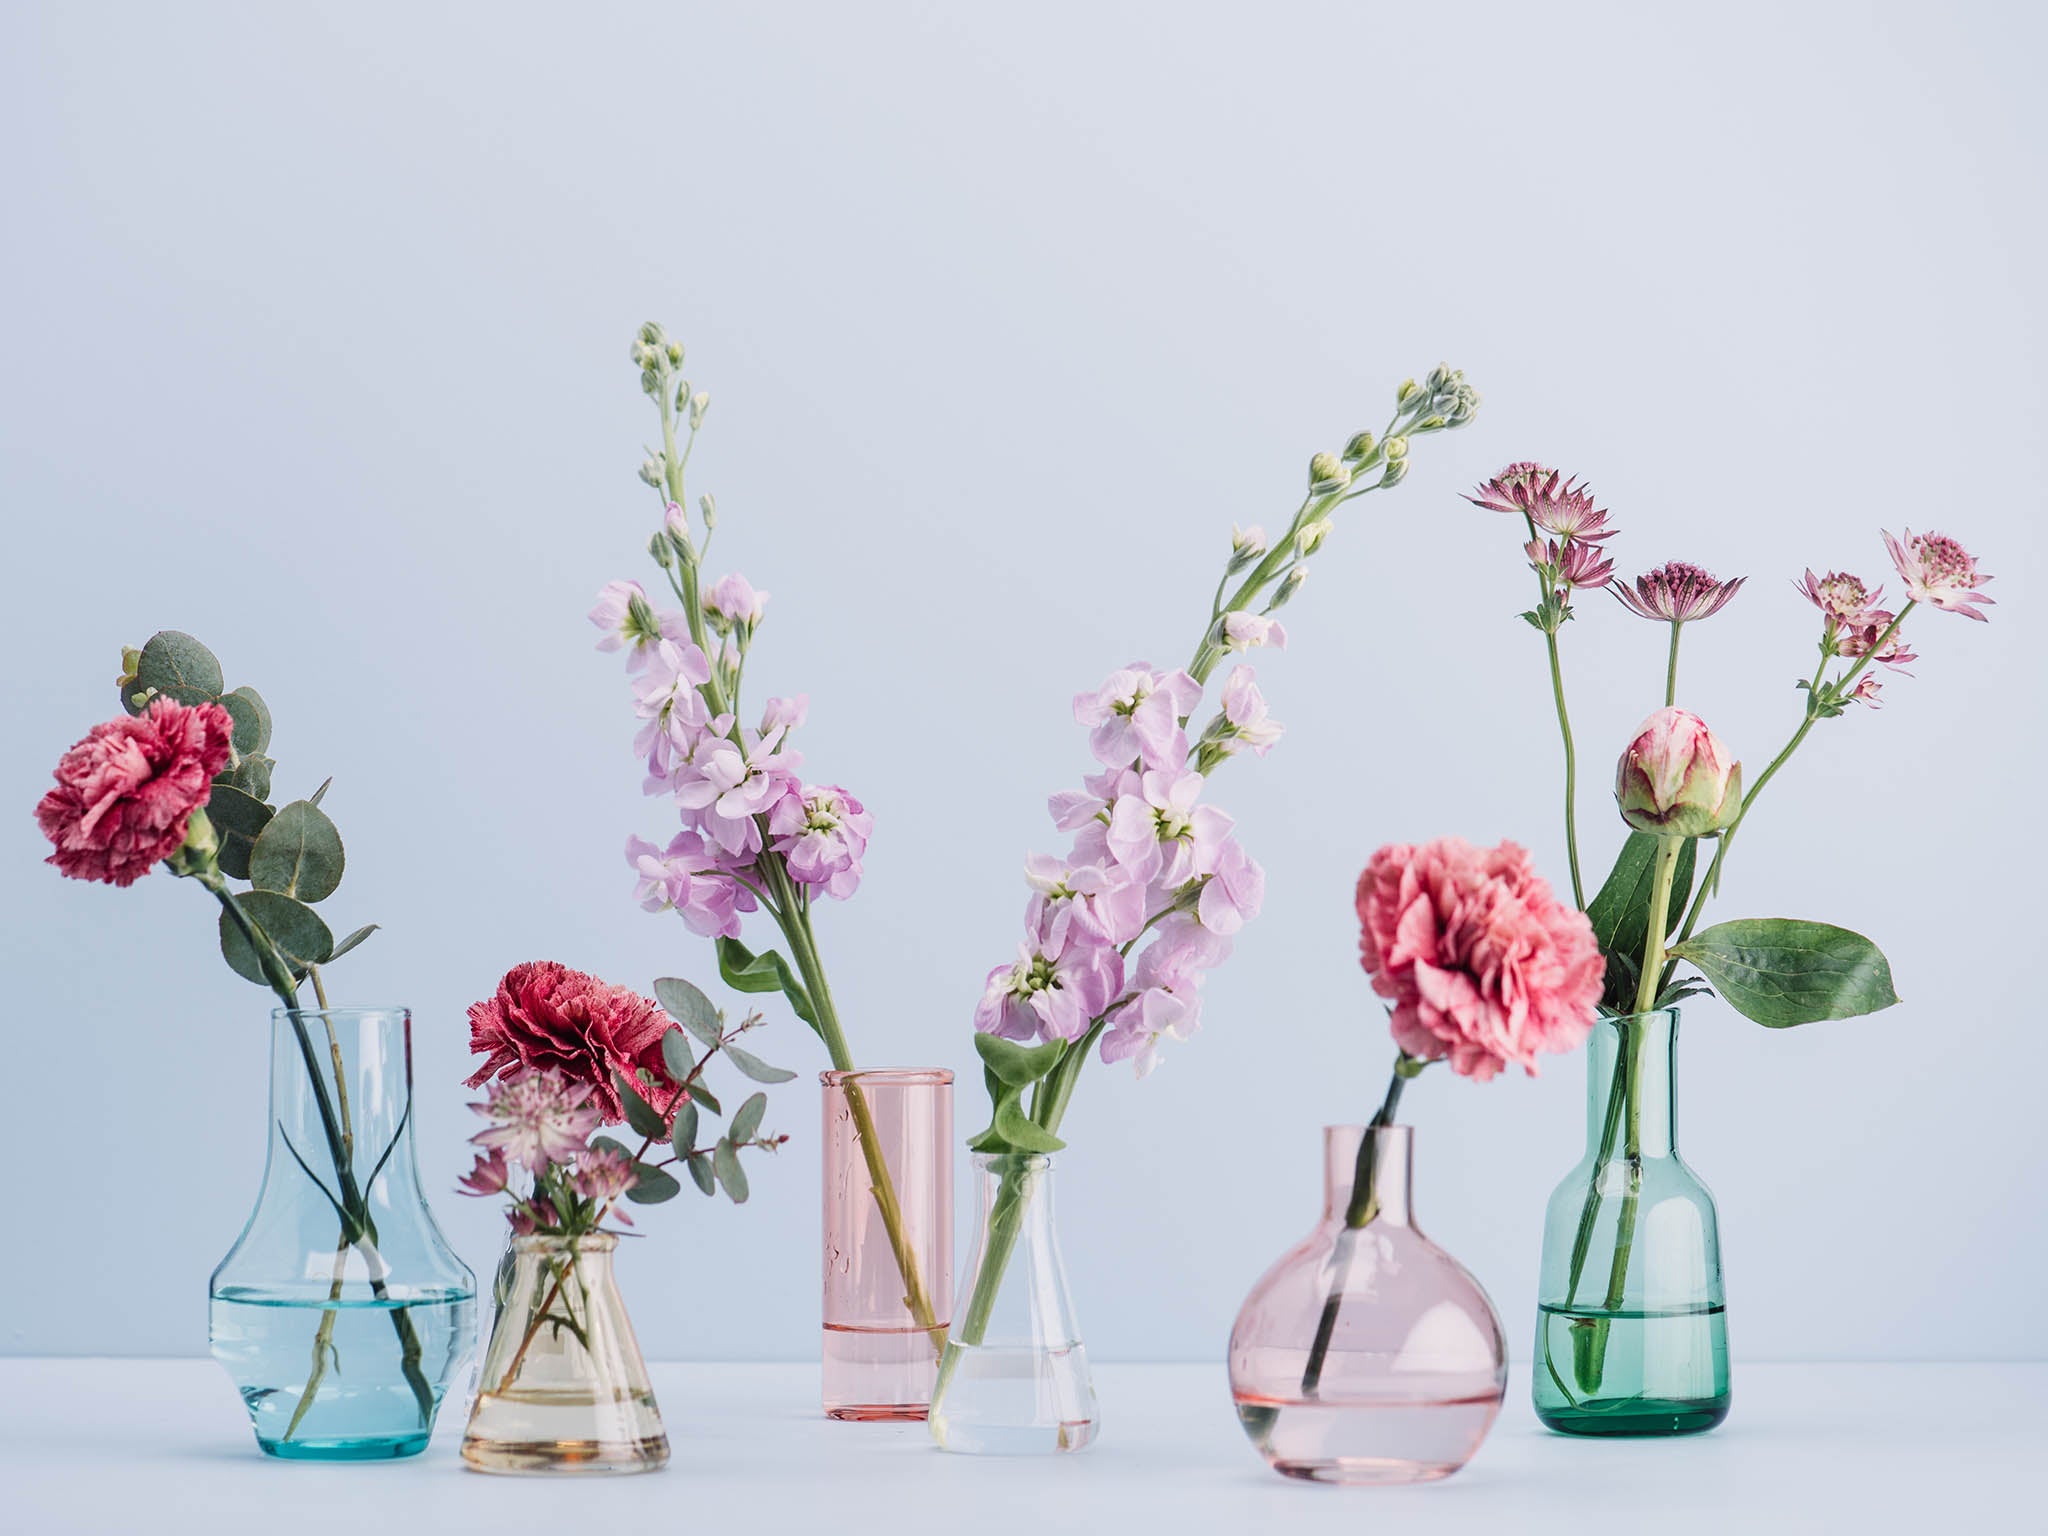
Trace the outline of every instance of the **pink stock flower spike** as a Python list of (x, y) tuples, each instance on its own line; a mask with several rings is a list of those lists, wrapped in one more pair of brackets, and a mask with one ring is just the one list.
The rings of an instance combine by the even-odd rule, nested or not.
[(1626, 582), (1614, 584), (1610, 590), (1633, 613), (1656, 622), (1685, 623), (1712, 616), (1725, 606), (1747, 581), (1746, 576), (1720, 582), (1702, 567), (1676, 560), (1656, 568), (1637, 578), (1632, 587)]
[(1993, 578), (1978, 571), (1975, 559), (1955, 539), (1939, 533), (1913, 534), (1909, 527), (1901, 540), (1886, 532), (1883, 536), (1895, 566), (1913, 600), (1982, 621), (1988, 617), (1977, 608), (1995, 601), (1977, 590)]

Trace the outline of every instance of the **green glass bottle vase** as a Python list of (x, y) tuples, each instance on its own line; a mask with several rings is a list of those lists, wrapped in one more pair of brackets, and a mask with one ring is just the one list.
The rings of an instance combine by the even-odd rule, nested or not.
[(1557, 1187), (1549, 1202), (1543, 1247), (1533, 1371), (1534, 1404), (1540, 1420), (1557, 1431), (1586, 1435), (1671, 1435), (1704, 1432), (1723, 1422), (1731, 1405), (1724, 1297), (1715, 1206), (1711, 1194), (1679, 1155), (1675, 1140), (1674, 1059), (1680, 1014), (1669, 1009), (1597, 1022), (1588, 1046), (1587, 1153)]

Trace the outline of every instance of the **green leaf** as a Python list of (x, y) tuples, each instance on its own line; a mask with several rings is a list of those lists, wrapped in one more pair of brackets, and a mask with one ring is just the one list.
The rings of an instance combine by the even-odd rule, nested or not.
[(625, 1198), (636, 1204), (659, 1204), (674, 1198), (680, 1191), (680, 1184), (666, 1170), (643, 1162), (636, 1162), (632, 1165), (637, 1181), (625, 1192)]
[(715, 1195), (716, 1190), (712, 1165), (713, 1157), (709, 1152), (698, 1152), (687, 1161), (686, 1167), (702, 1193), (708, 1197)]
[(700, 1079), (689, 1086), (691, 1101), (714, 1115), (723, 1115), (721, 1103)]
[(633, 1158), (631, 1150), (612, 1137), (603, 1135), (592, 1136), (589, 1144), (592, 1148), (615, 1152), (630, 1162)]
[(707, 1047), (717, 1047), (722, 1036), (722, 1015), (705, 994), (693, 984), (683, 978), (667, 977), (658, 979), (654, 983), (655, 996), (669, 1016)]
[(737, 939), (721, 936), (716, 942), (721, 975), (728, 985), (747, 993), (783, 992), (798, 1017), (818, 1031), (818, 1019), (809, 994), (783, 957), (773, 950), (756, 955)]
[(1738, 920), (1715, 925), (1676, 947), (1670, 953), (1699, 967), (1724, 999), (1750, 1020), (1775, 1028), (1870, 1014), (1897, 1003), (1888, 962), (1874, 943), (1848, 929), (1802, 920), (1770, 918)]
[(749, 1052), (735, 1045), (728, 1044), (724, 1048), (724, 1055), (738, 1071), (753, 1081), (766, 1084), (776, 1084), (794, 1080), (798, 1074), (792, 1071), (771, 1066)]
[(1040, 1126), (1025, 1113), (1014, 1091), (996, 1105), (992, 1129), (1011, 1147), (1022, 1152), (1039, 1153), (1057, 1152), (1067, 1145), (1062, 1139)]
[(634, 1084), (621, 1074), (613, 1072), (614, 1083), (621, 1099), (628, 1125), (636, 1134), (657, 1140), (665, 1140), (670, 1132), (663, 1118), (642, 1096)]
[[(1636, 975), (1646, 944), (1659, 839), (1647, 833), (1632, 831), (1620, 852), (1612, 871), (1585, 911), (1607, 964), (1604, 999), (1611, 1005), (1626, 1007), (1633, 1003)], [(1689, 839), (1682, 845), (1674, 871), (1666, 937), (1680, 923), (1693, 885), (1697, 841)]]
[(679, 1084), (689, 1081), (697, 1065), (687, 1038), (679, 1028), (670, 1027), (662, 1036), (661, 1049), (664, 1066), (672, 1079)]
[(212, 786), (205, 812), (217, 831), (219, 847), (218, 861), (222, 870), (235, 879), (249, 879), (251, 855), (255, 842), (273, 816), (271, 808), (259, 799), (217, 778)]
[(743, 1143), (755, 1139), (767, 1107), (767, 1099), (765, 1093), (755, 1092), (743, 1103), (731, 1118), (729, 1136), (736, 1143)]
[(331, 776), (320, 785), (309, 799), (309, 803), (317, 807), (321, 803), (332, 784), (333, 780)]
[(329, 957), (330, 961), (338, 959), (359, 945), (380, 928), (379, 924), (369, 924), (355, 930), (335, 945)]
[(272, 721), (266, 704), (253, 688), (241, 687), (222, 695), (219, 701), (234, 721), (232, 743), (236, 752), (241, 755), (260, 754), (266, 751), (271, 739)]
[(177, 631), (162, 631), (151, 638), (143, 648), (137, 669), (135, 692), (152, 689), (187, 705), (218, 701), (224, 687), (224, 677), (219, 663), (209, 649), (192, 637)]
[(712, 1159), (714, 1176), (735, 1205), (745, 1203), (749, 1193), (748, 1182), (731, 1139), (721, 1139), (713, 1153)]
[(274, 760), (259, 753), (242, 755), (236, 763), (215, 777), (215, 784), (226, 783), (241, 790), (258, 800), (267, 801), (271, 788), (271, 779)]
[(308, 903), (317, 903), (332, 893), (342, 878), (346, 859), (336, 825), (310, 801), (295, 801), (281, 808), (262, 830), (249, 859), (250, 880), (259, 888), (283, 893)]
[[(331, 931), (312, 909), (285, 895), (256, 889), (236, 898), (247, 916), (278, 950), (295, 974), (302, 974), (308, 965), (325, 963), (331, 956), (333, 945)], [(256, 951), (228, 912), (223, 911), (220, 920), (220, 944), (224, 957), (237, 974), (260, 985), (269, 985)]]
[(686, 1159), (695, 1151), (695, 1140), (699, 1125), (699, 1114), (694, 1100), (686, 1100), (679, 1108), (673, 1120), (671, 1135), (671, 1144), (677, 1156)]
[(1035, 1047), (1028, 1047), (994, 1034), (978, 1032), (973, 1035), (974, 1046), (990, 1073), (1008, 1087), (1021, 1088), (1036, 1082), (1052, 1071), (1068, 1048), (1065, 1041), (1050, 1041)]

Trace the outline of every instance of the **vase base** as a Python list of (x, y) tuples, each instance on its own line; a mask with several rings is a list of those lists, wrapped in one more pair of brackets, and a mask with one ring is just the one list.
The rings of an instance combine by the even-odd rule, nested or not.
[(471, 1468), (486, 1473), (521, 1475), (625, 1474), (652, 1471), (665, 1466), (669, 1458), (669, 1446), (665, 1434), (634, 1441), (552, 1441), (506, 1442), (466, 1438), (461, 1447), (462, 1460)]
[(1652, 1437), (1697, 1434), (1712, 1430), (1725, 1420), (1732, 1404), (1729, 1394), (1711, 1398), (1671, 1400), (1645, 1398), (1586, 1403), (1574, 1408), (1538, 1404), (1537, 1416), (1546, 1427), (1563, 1434), (1599, 1437)]
[(1289, 1478), (1339, 1486), (1394, 1486), (1441, 1480), (1459, 1469), (1462, 1464), (1431, 1464), (1361, 1458), (1310, 1462), (1270, 1462), (1273, 1471)]
[(843, 1422), (877, 1423), (882, 1422), (927, 1422), (929, 1415), (929, 1403), (905, 1403), (901, 1404), (834, 1404), (824, 1409), (827, 1419)]
[(258, 1437), (257, 1443), (264, 1454), (279, 1459), (313, 1461), (366, 1461), (404, 1458), (418, 1454), (428, 1447), (430, 1436), (424, 1432), (400, 1436), (283, 1441)]

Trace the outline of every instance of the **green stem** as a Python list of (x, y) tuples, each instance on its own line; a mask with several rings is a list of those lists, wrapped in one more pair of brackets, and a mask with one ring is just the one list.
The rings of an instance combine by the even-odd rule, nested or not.
[(1670, 707), (1675, 705), (1680, 638), (1683, 626), (1682, 621), (1674, 620), (1671, 624), (1665, 695), (1665, 706)]
[[(1582, 910), (1586, 907), (1576, 833), (1576, 767), (1575, 748), (1562, 677), (1560, 648), (1554, 621), (1546, 619), (1544, 629), (1555, 711), (1558, 719), (1564, 755), (1564, 818), (1569, 869), (1575, 905)], [(1542, 615), (1556, 597), (1542, 570), (1537, 570), (1536, 575), (1541, 596), (1537, 612)], [(1525, 523), (1532, 543), (1539, 538), (1533, 520), (1525, 513)]]
[(1636, 1014), (1647, 1013), (1654, 1005), (1660, 986), (1670, 914), (1670, 897), (1677, 862), (1686, 840), (1682, 837), (1660, 837), (1646, 933), (1646, 941), (1635, 1007)]

